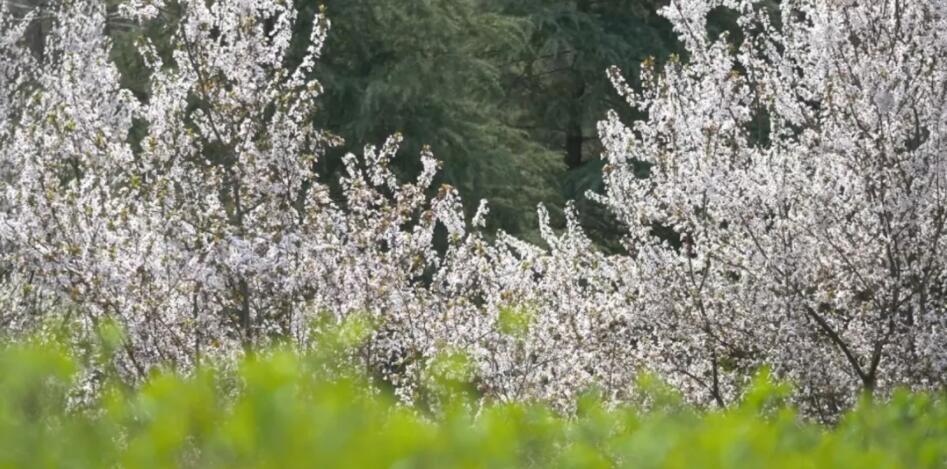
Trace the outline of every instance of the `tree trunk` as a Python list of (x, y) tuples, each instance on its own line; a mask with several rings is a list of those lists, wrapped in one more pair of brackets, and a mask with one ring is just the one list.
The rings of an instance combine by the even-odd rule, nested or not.
[(584, 138), (581, 126), (574, 118), (566, 137), (566, 151), (565, 162), (568, 169), (573, 169), (580, 166), (583, 158), (582, 149)]

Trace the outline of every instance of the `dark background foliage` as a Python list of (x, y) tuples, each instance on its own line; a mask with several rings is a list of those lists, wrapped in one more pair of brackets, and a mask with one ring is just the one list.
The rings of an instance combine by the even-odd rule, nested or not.
[[(444, 163), (443, 182), (459, 187), (471, 211), (482, 197), (491, 201), (491, 225), (530, 239), (536, 239), (535, 206), (544, 202), (556, 215), (567, 200), (576, 199), (586, 227), (602, 245), (613, 245), (618, 238), (615, 224), (602, 209), (585, 199), (587, 190), (601, 190), (601, 166), (595, 126), (609, 108), (629, 112), (606, 79), (606, 68), (617, 64), (635, 78), (639, 62), (651, 56), (660, 61), (679, 48), (666, 21), (656, 15), (660, 0), (327, 0), (324, 7), (334, 23), (318, 73), (326, 89), (319, 124), (350, 142), (322, 161), (326, 174), (337, 172), (341, 155), (399, 130), (407, 138), (398, 168), (409, 175), (417, 170), (417, 160), (410, 157), (427, 143)], [(318, 6), (300, 1), (301, 18), (310, 18)]]

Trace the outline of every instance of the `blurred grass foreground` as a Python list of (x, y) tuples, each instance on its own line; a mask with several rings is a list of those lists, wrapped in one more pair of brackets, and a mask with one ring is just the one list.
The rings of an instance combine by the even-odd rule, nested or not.
[(655, 383), (642, 383), (642, 401), (622, 408), (605, 409), (593, 392), (579, 402), (573, 415), (563, 416), (537, 403), (480, 404), (465, 393), (462, 384), (442, 379), (436, 389), (442, 406), (404, 407), (357, 376), (325, 371), (326, 354), (305, 354), (277, 349), (238, 360), (236, 366), (209, 365), (186, 375), (158, 371), (139, 387), (108, 379), (88, 399), (83, 381), (89, 379), (73, 355), (47, 343), (21, 341), (0, 347), (0, 467), (315, 467), (392, 468), (491, 467), (784, 468), (945, 467), (947, 456), (947, 407), (942, 396), (902, 392), (883, 402), (866, 400), (831, 427), (805, 422), (784, 401), (787, 389), (760, 376), (739, 405), (724, 411), (695, 410)]

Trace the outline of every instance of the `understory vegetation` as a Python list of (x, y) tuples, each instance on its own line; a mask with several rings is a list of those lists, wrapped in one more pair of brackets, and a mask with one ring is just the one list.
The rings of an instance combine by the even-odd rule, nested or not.
[[(581, 395), (575, 415), (566, 418), (540, 403), (488, 403), (477, 401), (472, 383), (456, 378), (465, 361), (456, 358), (429, 377), (429, 391), (445, 398), (440, 408), (400, 406), (388, 392), (371, 391), (363, 376), (343, 371), (333, 359), (340, 349), (322, 348), (305, 354), (278, 347), (229, 364), (205, 365), (187, 376), (157, 369), (144, 383), (133, 389), (114, 379), (91, 401), (76, 400), (75, 389), (86, 369), (60, 346), (34, 340), (1, 347), (0, 361), (0, 467), (186, 467), (203, 468), (274, 467), (367, 467), (428, 468), (452, 467), (817, 468), (857, 467), (922, 469), (947, 466), (947, 405), (941, 396), (897, 391), (889, 401), (863, 400), (832, 428), (806, 422), (788, 402), (788, 386), (773, 383), (766, 373), (758, 375), (738, 404), (726, 410), (702, 411), (688, 405), (668, 387), (648, 376), (641, 377), (637, 402), (607, 407), (593, 389)], [(328, 343), (343, 347), (347, 341), (338, 338)]]

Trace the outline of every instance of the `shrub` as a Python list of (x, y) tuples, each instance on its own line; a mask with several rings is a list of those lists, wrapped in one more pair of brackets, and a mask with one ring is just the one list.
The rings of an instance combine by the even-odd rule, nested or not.
[(680, 397), (654, 395), (650, 407), (607, 407), (593, 391), (581, 399), (575, 416), (565, 418), (541, 404), (520, 402), (480, 406), (456, 393), (456, 400), (434, 412), (398, 405), (391, 395), (369, 391), (358, 375), (323, 374), (327, 354), (298, 354), (277, 348), (240, 361), (236, 368), (206, 366), (185, 377), (170, 371), (153, 374), (139, 389), (110, 385), (91, 406), (81, 409), (70, 408), (70, 391), (81, 368), (58, 347), (33, 343), (4, 345), (0, 360), (0, 467), (393, 467), (741, 467), (777, 468), (820, 467), (947, 467), (947, 406), (941, 396), (900, 392), (887, 404), (865, 399), (834, 428), (808, 423), (786, 404), (786, 389), (761, 376), (739, 405), (724, 411), (702, 412), (680, 403)]

